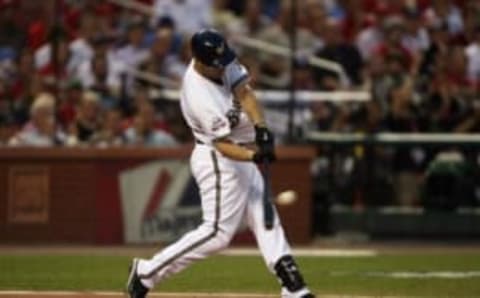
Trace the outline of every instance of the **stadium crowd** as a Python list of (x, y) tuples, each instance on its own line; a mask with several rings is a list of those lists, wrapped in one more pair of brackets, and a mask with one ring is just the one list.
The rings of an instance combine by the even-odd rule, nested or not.
[[(300, 111), (299, 128), (339, 132), (480, 132), (480, 1), (470, 0), (290, 0), (132, 0), (149, 8), (147, 14), (117, 5), (119, 1), (75, 0), (0, 0), (0, 146), (112, 146), (129, 145), (152, 146), (173, 146), (191, 140), (176, 103), (162, 97), (161, 89), (177, 89), (190, 58), (188, 37), (199, 28), (213, 27), (223, 32), (232, 40), (239, 36), (246, 36), (288, 48), (291, 27), (296, 26), (297, 59), (292, 73), (289, 59), (235, 44), (239, 59), (249, 68), (254, 86), (260, 89), (289, 89), (291, 72), (294, 87), (303, 90), (370, 90), (374, 99), (365, 103), (313, 102)], [(394, 160), (396, 170), (413, 169), (425, 162), (427, 153), (421, 150), (404, 150), (396, 153)], [(345, 68), (346, 76), (308, 65), (308, 54), (340, 63)], [(296, 17), (292, 19), (292, 2), (296, 6)], [(148, 79), (151, 74), (160, 77), (160, 81)]]
[[(177, 88), (190, 57), (188, 46), (189, 34), (203, 27), (215, 27), (231, 36), (246, 36), (288, 47), (291, 13), (290, 1), (274, 0), (257, 1), (201, 0), (147, 0), (135, 2), (151, 6), (152, 15), (146, 16), (108, 1), (54, 1), (0, 0), (0, 125), (2, 129), (0, 143), (14, 145), (36, 145), (108, 143), (119, 144), (175, 145), (188, 139), (174, 105), (157, 100), (151, 85), (129, 72), (135, 69), (158, 75), (165, 79), (167, 88)], [(314, 129), (336, 131), (471, 132), (480, 130), (480, 1), (430, 0), (409, 0), (399, 1), (377, 0), (297, 0), (297, 45), (299, 52), (293, 79), (296, 88), (310, 90), (372, 90), (374, 100), (362, 105), (315, 102), (308, 107), (308, 121)], [(237, 47), (241, 60), (250, 68), (256, 88), (287, 89), (290, 83), (289, 59), (246, 48)], [(340, 63), (348, 76), (340, 77), (335, 73), (310, 66), (303, 58), (310, 54)]]

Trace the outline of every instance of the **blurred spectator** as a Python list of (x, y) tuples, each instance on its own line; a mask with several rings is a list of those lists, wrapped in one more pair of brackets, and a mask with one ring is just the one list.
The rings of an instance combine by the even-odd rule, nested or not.
[[(54, 93), (57, 88), (64, 88), (68, 83), (68, 81), (73, 70), (71, 62), (72, 53), (69, 47), (67, 39), (59, 38), (56, 43), (54, 41), (46, 46), (50, 55), (48, 58), (47, 62), (37, 69), (43, 90)], [(43, 47), (38, 50), (46, 49)]]
[(314, 1), (307, 1), (306, 5), (305, 10), (308, 16), (307, 26), (312, 34), (315, 35), (316, 38), (314, 42), (314, 50), (317, 50), (324, 46), (323, 36), (326, 30), (325, 25), (327, 21), (327, 14), (324, 7), (320, 2)]
[(480, 1), (469, 1), (464, 1), (464, 7), (463, 11), (464, 17), (464, 35), (467, 43), (475, 39), (475, 32), (480, 25)]
[(0, 126), (3, 126), (10, 125), (15, 122), (13, 118), (15, 117), (12, 113), (11, 102), (8, 96), (6, 83), (4, 80), (0, 79)]
[(101, 95), (102, 103), (106, 105), (110, 105), (113, 103), (106, 103), (113, 101), (113, 98), (119, 95), (122, 82), (122, 74), (124, 70), (124, 66), (121, 62), (117, 61), (112, 57), (108, 55), (109, 52), (99, 52), (94, 55), (93, 60), (87, 61), (80, 65), (78, 72), (78, 79), (84, 89), (92, 90)]
[[(421, 148), (415, 147), (413, 148), (399, 148), (394, 150), (393, 162), (396, 202), (401, 205), (412, 206), (418, 198), (418, 186), (419, 181), (417, 177), (420, 167), (425, 160), (425, 153)], [(413, 82), (410, 80), (405, 80), (394, 87), (391, 92), (391, 108), (385, 120), (386, 127), (389, 131), (396, 132), (418, 132), (420, 128), (418, 120), (418, 110), (413, 101)]]
[(403, 14), (405, 22), (404, 27), (404, 34), (402, 40), (402, 45), (411, 53), (415, 56), (419, 57), (429, 48), (430, 44), (430, 40), (427, 29), (423, 24), (419, 10), (413, 9), (404, 9), (404, 14)]
[(122, 123), (122, 112), (118, 109), (114, 108), (105, 112), (105, 114), (101, 130), (95, 133), (92, 137), (91, 143), (101, 147), (120, 146), (126, 144), (126, 138), (124, 134)]
[(57, 113), (57, 117), (59, 122), (63, 129), (67, 129), (71, 127), (76, 117), (77, 108), (80, 104), (82, 99), (83, 89), (81, 84), (77, 82), (73, 81), (68, 84), (65, 90), (60, 93), (61, 95), (59, 98)]
[(47, 39), (49, 30), (53, 24), (53, 14), (54, 0), (47, 0), (45, 1), (18, 1), (18, 7), (20, 12), (16, 17), (22, 21), (23, 25), (25, 25), (27, 29), (27, 44), (30, 49), (35, 50), (45, 43)]
[(170, 29), (159, 29), (156, 33), (154, 42), (144, 61), (141, 62), (140, 68), (151, 73), (159, 75), (172, 80), (172, 86), (167, 86), (173, 88), (178, 87), (187, 66), (180, 61), (178, 57), (170, 52), (172, 45), (174, 32)]
[(177, 64), (177, 65), (178, 67), (182, 67), (182, 66), (178, 66), (179, 65), (183, 65), (184, 68), (185, 67), (187, 67), (191, 60), (192, 56), (190, 46), (190, 40), (188, 37), (184, 37), (182, 40), (178, 54), (178, 59), (181, 64)]
[(448, 78), (448, 84), (450, 84), (454, 95), (457, 96), (472, 96), (474, 93), (474, 80), (469, 79), (468, 64), (467, 57), (463, 47), (458, 46), (454, 46), (449, 49), (447, 58), (444, 63), (446, 63), (446, 70)]
[(131, 127), (127, 128), (126, 135), (127, 143), (132, 145), (152, 147), (167, 146), (177, 146), (177, 141), (168, 133), (155, 127), (155, 119), (156, 117), (154, 108), (149, 102), (145, 102), (139, 106)]
[(33, 101), (33, 97), (41, 90), (41, 83), (40, 76), (34, 66), (34, 61), (32, 52), (26, 48), (19, 53), (15, 62), (13, 73), (9, 73), (9, 78), (5, 78), (7, 90), (6, 91), (12, 106), (12, 112), (15, 123), (22, 124), (26, 123), (29, 117), (29, 107)]
[(374, 55), (374, 49), (377, 48), (382, 41), (384, 37), (382, 26), (385, 22), (385, 20), (388, 15), (388, 6), (382, 5), (387, 3), (381, 3), (383, 4), (374, 5), (374, 7), (368, 7), (372, 10), (372, 13), (366, 15), (365, 20), (365, 27), (363, 30), (359, 31), (355, 39), (355, 42), (364, 60), (367, 61)]
[(466, 47), (465, 52), (468, 59), (467, 64), (468, 77), (472, 84), (476, 86), (477, 91), (480, 91), (480, 20), (474, 31), (473, 41)]
[[(299, 6), (296, 8), (297, 14), (301, 14), (302, 10), (301, 2), (298, 2), (290, 0), (283, 0), (278, 16), (275, 22), (268, 26), (258, 34), (258, 39), (277, 45), (285, 47), (289, 47), (289, 31), (293, 21), (291, 17), (291, 5), (295, 5)], [(289, 61), (282, 56), (267, 54), (261, 54), (258, 58), (261, 62), (262, 80), (272, 87), (279, 88), (284, 88), (287, 86), (289, 77)], [(302, 55), (311, 54), (314, 50), (316, 46), (315, 38), (311, 32), (301, 27), (297, 27), (296, 38), (297, 47), (300, 51)]]
[(24, 44), (26, 39), (26, 34), (25, 29), (21, 28), (21, 24), (17, 18), (16, 19), (18, 9), (13, 2), (14, 1), (6, 2), (5, 1), (0, 3), (0, 53), (3, 57), (0, 58), (0, 60), (7, 58), (3, 55), (9, 54), (9, 59), (15, 59), (14, 55), (17, 50), (21, 48)]
[(101, 109), (99, 96), (95, 93), (91, 91), (87, 91), (82, 94), (82, 98), (77, 108), (75, 121), (72, 124), (69, 129), (69, 145), (82, 144), (87, 144), (91, 141), (92, 137), (100, 127), (100, 123)]
[(431, 42), (429, 47), (426, 51), (423, 56), (422, 62), (419, 70), (421, 74), (429, 76), (434, 74), (437, 61), (441, 57), (447, 54), (449, 45), (448, 44), (449, 40), (448, 29), (446, 23), (436, 23), (429, 26)]
[(412, 53), (403, 45), (403, 41), (405, 29), (404, 23), (403, 19), (397, 16), (393, 16), (386, 19), (383, 25), (383, 31), (384, 37), (383, 41), (375, 48), (373, 53), (376, 55), (379, 55), (383, 57), (395, 55), (401, 57), (403, 64), (412, 74), (416, 73), (417, 67), (418, 57), (414, 57), (413, 53)]
[(466, 115), (462, 118), (460, 123), (456, 126), (455, 130), (456, 132), (465, 133), (480, 133), (480, 98), (479, 100), (478, 98), (473, 101), (469, 110), (468, 110)]
[(55, 99), (49, 94), (43, 93), (37, 96), (30, 109), (30, 121), (16, 134), (9, 140), (8, 145), (11, 146), (26, 146), (47, 147), (64, 144), (66, 138), (63, 132), (57, 128), (55, 117)]
[(418, 130), (413, 112), (413, 103), (412, 99), (413, 91), (413, 82), (404, 71), (403, 56), (389, 56), (387, 62), (389, 74), (389, 78), (391, 81), (387, 99), (389, 102), (389, 120), (391, 120), (390, 127), (392, 131), (409, 131), (413, 132)]
[(70, 43), (71, 58), (70, 62), (70, 66), (72, 73), (76, 73), (78, 71), (78, 67), (83, 63), (89, 61), (93, 58), (94, 54), (94, 50), (92, 42), (95, 36), (101, 34), (99, 31), (97, 18), (92, 14), (86, 14), (82, 15), (79, 33), (76, 39)]
[(300, 59), (296, 61), (295, 62), (295, 69), (293, 75), (293, 85), (295, 89), (302, 90), (315, 90), (316, 86), (315, 81), (311, 67), (306, 62), (306, 61)]
[(234, 12), (227, 9), (228, 1), (226, 0), (212, 0), (212, 27), (213, 27), (222, 32), (233, 31), (236, 29), (238, 30), (238, 26), (237, 24), (239, 21), (234, 14)]
[[(245, 3), (245, 7), (244, 16), (237, 21), (226, 24), (228, 31), (237, 34), (241, 34), (250, 37), (254, 38), (271, 23), (271, 20), (266, 16), (262, 14), (262, 6), (264, 1), (246, 0)], [(225, 1), (219, 1), (222, 2), (227, 2)]]
[(345, 12), (341, 19), (339, 19), (342, 25), (342, 34), (345, 39), (350, 42), (353, 42), (356, 35), (362, 28), (364, 24), (365, 14), (366, 14), (362, 7), (362, 1), (352, 0), (339, 0)]
[[(354, 85), (359, 85), (361, 82), (361, 75), (363, 64), (362, 59), (358, 50), (353, 46), (344, 41), (341, 32), (340, 24), (333, 20), (327, 21), (323, 37), (325, 44), (316, 54), (318, 57), (339, 63), (344, 69), (348, 77), (348, 82), (343, 82), (348, 85), (351, 81)], [(328, 83), (324, 81), (324, 77), (332, 76), (336, 77), (337, 74), (325, 71), (326, 70), (319, 69), (316, 74), (321, 86), (325, 89), (338, 89), (334, 86), (328, 86)]]
[(212, 0), (184, 0), (180, 1), (174, 0), (155, 0), (153, 9), (155, 13), (155, 17), (158, 18), (164, 16), (168, 16), (172, 18), (177, 29), (177, 30), (183, 34), (192, 34), (196, 31), (206, 27), (210, 27), (212, 24)]
[(462, 14), (460, 10), (453, 1), (449, 0), (431, 0), (431, 7), (425, 10), (424, 17), (428, 23), (432, 24), (435, 23), (446, 23), (448, 28), (449, 33), (453, 36), (460, 34), (464, 26)]
[(143, 61), (144, 61), (148, 54), (148, 49), (144, 45), (145, 30), (143, 22), (139, 20), (134, 20), (128, 26), (126, 35), (127, 37), (127, 42), (124, 46), (117, 50), (116, 54), (116, 58), (124, 63), (128, 67), (132, 68), (136, 67)]
[(345, 18), (347, 13), (344, 6), (343, 5), (343, 1), (331, 0), (322, 1), (324, 2), (325, 9), (330, 19), (334, 20), (339, 23), (340, 22)]
[[(435, 132), (453, 131), (460, 120), (464, 117), (465, 107), (465, 103), (462, 99), (461, 95), (458, 91), (458, 86), (451, 76), (454, 76), (456, 72), (460, 69), (460, 79), (465, 78), (463, 57), (461, 56), (457, 58), (451, 57), (452, 65), (445, 66), (439, 69), (433, 76), (426, 100), (426, 110), (428, 114), (426, 118), (428, 131)], [(456, 51), (463, 55), (463, 52)]]

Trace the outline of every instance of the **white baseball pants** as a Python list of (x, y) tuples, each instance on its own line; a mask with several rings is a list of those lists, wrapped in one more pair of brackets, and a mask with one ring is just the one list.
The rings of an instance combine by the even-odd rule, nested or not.
[(263, 221), (263, 207), (262, 203), (263, 185), (263, 179), (260, 172), (254, 163), (234, 161), (223, 156), (209, 145), (197, 144), (192, 153), (190, 161), (191, 168), (200, 190), (203, 215), (203, 223), (196, 229), (186, 234), (180, 239), (155, 255), (149, 260), (140, 260), (137, 268), (137, 272), (145, 286), (152, 288), (157, 283), (185, 268), (194, 261), (202, 259), (227, 247), (239, 226), (245, 221), (254, 234), (258, 245), (269, 270), (274, 273), (274, 265), (280, 257), (291, 254), (282, 226), (276, 213), (273, 229), (266, 231)]

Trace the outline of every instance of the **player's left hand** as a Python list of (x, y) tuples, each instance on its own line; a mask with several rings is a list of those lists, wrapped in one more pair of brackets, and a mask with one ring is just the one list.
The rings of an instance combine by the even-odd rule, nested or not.
[(274, 149), (274, 136), (272, 132), (268, 128), (264, 126), (255, 126), (255, 131), (256, 135), (255, 139), (258, 150), (254, 156), (254, 161), (259, 164), (265, 160), (272, 162), (276, 160)]
[(268, 147), (272, 147), (273, 149), (274, 143), (274, 136), (272, 132), (265, 126), (255, 125), (255, 139), (256, 145), (260, 148)]

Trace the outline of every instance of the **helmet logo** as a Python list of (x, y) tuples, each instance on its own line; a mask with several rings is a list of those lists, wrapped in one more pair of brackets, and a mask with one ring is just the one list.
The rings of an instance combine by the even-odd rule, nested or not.
[(223, 42), (219, 47), (215, 48), (217, 49), (215, 50), (218, 55), (222, 55), (225, 49), (225, 46)]

